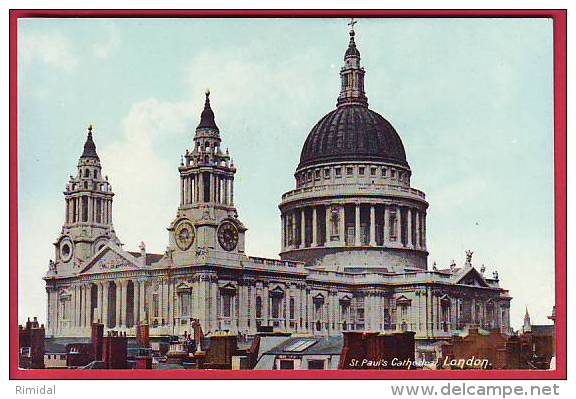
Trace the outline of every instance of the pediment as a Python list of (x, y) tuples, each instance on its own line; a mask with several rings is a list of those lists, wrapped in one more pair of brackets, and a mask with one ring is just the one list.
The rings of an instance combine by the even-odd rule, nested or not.
[(461, 274), (457, 275), (455, 283), (463, 285), (481, 287), (490, 287), (486, 282), (483, 277), (476, 269), (472, 267), (466, 270), (466, 269), (461, 272)]
[(86, 265), (80, 273), (83, 274), (91, 274), (111, 272), (131, 270), (140, 270), (139, 263), (135, 257), (113, 244), (109, 243), (94, 256)]
[(181, 281), (176, 287), (176, 291), (181, 292), (186, 292), (192, 290), (193, 286), (189, 283), (186, 281)]
[(410, 299), (403, 295), (400, 295), (400, 296), (396, 298), (396, 304), (399, 305), (410, 305), (411, 301), (412, 303), (411, 299)]

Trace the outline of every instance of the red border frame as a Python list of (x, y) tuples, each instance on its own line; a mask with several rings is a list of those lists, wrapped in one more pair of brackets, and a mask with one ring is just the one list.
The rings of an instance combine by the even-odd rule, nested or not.
[[(10, 42), (10, 122), (10, 158), (9, 162), (10, 192), (9, 228), (10, 236), (10, 314), (9, 318), (10, 334), (9, 373), (10, 379), (429, 379), (567, 379), (566, 344), (566, 267), (567, 263), (566, 174), (566, 131), (567, 121), (566, 96), (567, 10), (561, 10), (10, 10), (9, 22)], [(98, 17), (120, 18), (211, 17), (242, 17), (246, 18), (279, 17), (287, 18), (292, 17), (306, 18), (319, 17), (351, 17), (361, 17), (478, 18), (484, 17), (501, 18), (553, 18), (554, 60), (554, 127), (555, 215), (556, 331), (557, 369), (552, 371), (516, 370), (465, 370), (459, 371), (439, 370), (433, 371), (383, 370), (330, 370), (326, 371), (290, 370), (265, 371), (261, 370), (83, 370), (22, 370), (18, 369), (18, 196), (17, 67), (17, 23), (19, 18), (63, 17), (89, 18)]]

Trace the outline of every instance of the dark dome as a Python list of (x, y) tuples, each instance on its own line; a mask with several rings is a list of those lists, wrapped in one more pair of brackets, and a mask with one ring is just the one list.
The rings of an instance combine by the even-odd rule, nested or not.
[(372, 161), (392, 163), (408, 167), (404, 147), (398, 134), (393, 127), (384, 117), (362, 105), (343, 105), (326, 115), (313, 127), (306, 140), (302, 150), (298, 169), (326, 162), (355, 161)]

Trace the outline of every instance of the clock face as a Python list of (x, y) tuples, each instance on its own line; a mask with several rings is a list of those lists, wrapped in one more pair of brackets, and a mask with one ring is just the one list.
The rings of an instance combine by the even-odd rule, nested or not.
[(221, 247), (227, 251), (231, 251), (235, 249), (238, 243), (239, 234), (236, 226), (232, 223), (228, 221), (224, 221), (218, 228), (218, 240)]
[(68, 262), (72, 257), (73, 253), (73, 244), (69, 237), (63, 239), (60, 245), (60, 254), (61, 258), (64, 262)]
[(188, 221), (183, 221), (176, 227), (175, 232), (175, 237), (177, 246), (182, 250), (187, 250), (193, 244), (195, 237), (195, 230), (192, 224)]

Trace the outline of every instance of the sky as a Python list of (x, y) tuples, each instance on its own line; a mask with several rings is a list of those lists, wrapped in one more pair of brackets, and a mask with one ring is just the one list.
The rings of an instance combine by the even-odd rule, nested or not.
[[(306, 135), (321, 117), (334, 109), (339, 90), (339, 71), (348, 40), (347, 19), (20, 19), (18, 29), (19, 191), (19, 320), (35, 315), (44, 322), (46, 309), (43, 277), (54, 254), (53, 243), (60, 233), (65, 209), (63, 191), (71, 173), (75, 175), (88, 124), (93, 124), (98, 155), (115, 193), (113, 210), (115, 231), (127, 250), (134, 250), (144, 240), (148, 252), (163, 252), (168, 244), (167, 226), (175, 216), (179, 201), (179, 157), (191, 146), (207, 87), (222, 139), (236, 163), (235, 201), (240, 218), (247, 227), (246, 252), (252, 256), (277, 257), (280, 247), (280, 216), (278, 207), (283, 193), (295, 187), (293, 176)], [(511, 324), (519, 329), (527, 307), (535, 324), (546, 324), (554, 302), (552, 21), (548, 19), (358, 19), (356, 40), (366, 72), (366, 91), (371, 108), (393, 123), (403, 141), (412, 171), (412, 186), (425, 192), (430, 206), (427, 219), (429, 266), (447, 267), (453, 259), (462, 266), (467, 248), (474, 251), (473, 265), (485, 265), (489, 276), (497, 269), (501, 285), (511, 291)]]

